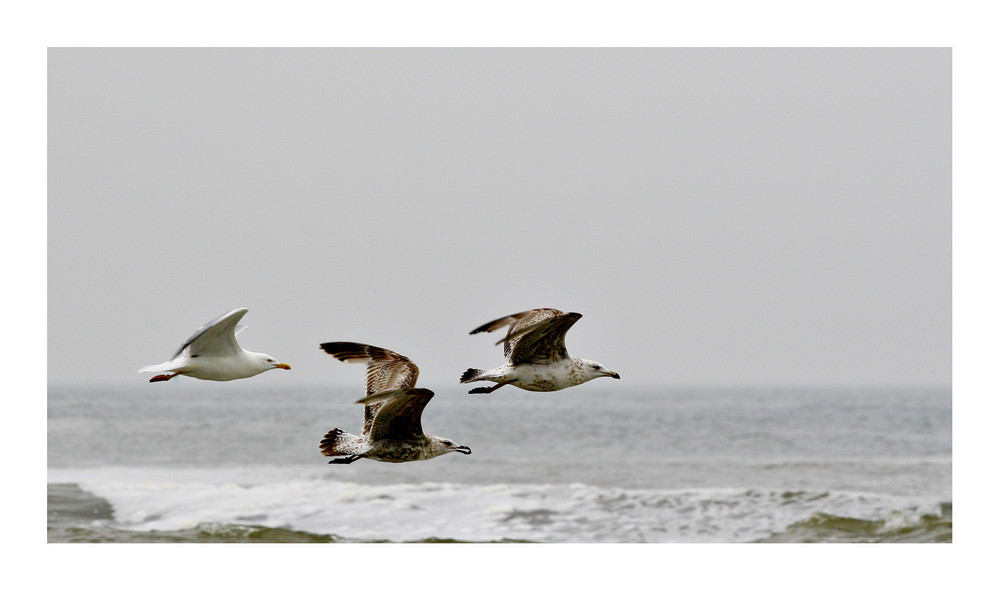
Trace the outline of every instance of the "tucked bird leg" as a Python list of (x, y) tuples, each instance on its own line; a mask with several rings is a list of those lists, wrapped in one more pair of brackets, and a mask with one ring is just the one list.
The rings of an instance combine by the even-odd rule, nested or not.
[(163, 374), (157, 375), (153, 377), (148, 381), (153, 382), (167, 381), (181, 374), (179, 373), (175, 373), (171, 374)]
[(502, 382), (504, 383), (499, 383), (491, 387), (478, 387), (473, 389), (468, 392), (471, 394), (486, 394), (491, 393), (497, 389), (511, 382)]
[(361, 458), (362, 456), (358, 454), (355, 454), (350, 456), (342, 458), (337, 458), (329, 461), (328, 464), (349, 464)]

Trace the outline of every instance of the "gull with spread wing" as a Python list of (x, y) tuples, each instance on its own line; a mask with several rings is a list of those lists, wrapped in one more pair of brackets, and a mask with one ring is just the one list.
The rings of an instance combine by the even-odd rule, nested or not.
[(582, 315), (578, 313), (567, 313), (551, 308), (538, 308), (502, 317), (474, 329), (470, 334), (493, 331), (508, 326), (507, 335), (495, 344), (503, 343), (507, 364), (489, 370), (470, 368), (463, 373), (459, 382), (494, 381), (496, 386), (473, 388), (469, 393), (490, 393), (507, 384), (531, 391), (555, 391), (581, 384), (593, 379), (604, 376), (620, 379), (620, 375), (597, 362), (568, 355), (565, 344), (565, 334)]
[(238, 308), (227, 313), (202, 326), (180, 347), (169, 361), (160, 364), (145, 366), (139, 369), (139, 373), (150, 372), (159, 374), (148, 380), (152, 382), (166, 381), (181, 375), (205, 380), (224, 381), (251, 377), (271, 369), (291, 369), (288, 364), (278, 362), (269, 354), (246, 351), (237, 343), (236, 334), (247, 327), (237, 323), (248, 312), (248, 308)]
[(367, 364), (366, 396), (356, 402), (364, 405), (364, 426), (361, 436), (346, 433), (338, 428), (328, 432), (319, 445), (322, 455), (334, 457), (330, 464), (348, 464), (362, 458), (395, 463), (430, 459), (451, 452), (471, 454), (471, 449), (442, 437), (424, 434), (421, 424), (421, 416), (424, 408), (434, 395), (429, 389), (415, 388), (419, 369), (409, 358), (389, 350), (370, 345), (351, 342), (329, 342), (319, 345), (323, 350), (341, 361)]

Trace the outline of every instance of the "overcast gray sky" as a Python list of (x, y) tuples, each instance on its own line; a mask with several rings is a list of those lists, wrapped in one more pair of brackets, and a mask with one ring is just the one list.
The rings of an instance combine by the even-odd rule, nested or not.
[(150, 388), (241, 387), (180, 380), (151, 386), (137, 367), (166, 360), (197, 327), (231, 308), (250, 307), (240, 344), (292, 364), (293, 370), (252, 377), (257, 385), (361, 384), (362, 370), (347, 369), (318, 350), (324, 340), (356, 340), (394, 349), (420, 364), (422, 386), (453, 385), (466, 367), (494, 367), (502, 360), (494, 335), (467, 335), (473, 327), (505, 314), (543, 305), (584, 314), (566, 338), (570, 353), (600, 361), (623, 376), (616, 388), (638, 385), (950, 385), (951, 375), (951, 52), (947, 49), (53, 49), (49, 51), (48, 368), (50, 383), (127, 384)]

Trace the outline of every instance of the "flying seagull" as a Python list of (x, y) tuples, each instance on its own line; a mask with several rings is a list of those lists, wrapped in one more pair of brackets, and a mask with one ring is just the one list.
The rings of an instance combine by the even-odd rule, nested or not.
[(246, 327), (237, 323), (248, 312), (248, 308), (238, 308), (227, 313), (206, 324), (195, 332), (176, 352), (170, 360), (161, 364), (145, 366), (139, 369), (139, 373), (150, 372), (174, 372), (162, 373), (151, 378), (150, 382), (166, 381), (180, 375), (206, 380), (225, 381), (250, 377), (271, 369), (291, 369), (289, 365), (278, 362), (268, 354), (246, 351), (236, 342), (236, 334)]
[(568, 355), (565, 345), (565, 334), (582, 315), (578, 313), (567, 313), (551, 308), (539, 308), (506, 316), (487, 323), (473, 330), (470, 334), (493, 331), (505, 326), (509, 327), (506, 336), (495, 344), (503, 343), (507, 364), (488, 370), (468, 368), (459, 379), (461, 383), (488, 381), (496, 382), (496, 386), (473, 388), (469, 393), (490, 393), (507, 384), (531, 391), (555, 391), (578, 385), (598, 377), (605, 376), (620, 379), (619, 374), (596, 362)]
[(329, 463), (348, 464), (362, 458), (395, 463), (430, 459), (451, 452), (471, 454), (471, 449), (442, 437), (424, 434), (421, 425), (421, 413), (434, 394), (431, 390), (415, 387), (419, 371), (417, 366), (407, 357), (383, 348), (352, 342), (329, 342), (319, 345), (323, 350), (341, 361), (367, 364), (366, 396), (356, 402), (364, 405), (364, 428), (361, 436), (346, 433), (338, 428), (328, 432), (319, 445), (322, 455), (335, 457)]

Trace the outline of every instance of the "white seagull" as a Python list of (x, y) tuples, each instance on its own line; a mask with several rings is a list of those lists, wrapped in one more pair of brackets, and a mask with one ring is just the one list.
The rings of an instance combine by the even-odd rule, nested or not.
[(271, 369), (291, 369), (289, 365), (278, 362), (268, 354), (246, 351), (236, 342), (236, 334), (246, 327), (237, 323), (248, 312), (248, 308), (238, 308), (219, 317), (200, 328), (180, 347), (169, 361), (160, 364), (145, 366), (139, 369), (139, 373), (149, 372), (160, 373), (148, 381), (152, 382), (167, 381), (179, 375), (183, 375), (204, 380), (225, 381), (250, 377)]
[(417, 366), (408, 358), (392, 351), (369, 345), (350, 342), (329, 342), (319, 345), (322, 349), (341, 361), (367, 364), (366, 396), (356, 402), (364, 405), (364, 428), (361, 436), (346, 433), (338, 428), (328, 432), (319, 446), (323, 455), (335, 457), (330, 464), (348, 464), (362, 458), (395, 463), (430, 459), (451, 452), (471, 454), (471, 449), (442, 437), (424, 434), (421, 425), (421, 413), (434, 394), (431, 390), (415, 387), (419, 371)]
[(459, 379), (461, 383), (488, 381), (496, 382), (496, 386), (473, 388), (469, 393), (490, 393), (507, 384), (531, 391), (555, 391), (578, 385), (598, 377), (607, 376), (620, 380), (619, 374), (594, 361), (568, 355), (565, 345), (565, 334), (582, 315), (578, 313), (567, 313), (551, 308), (539, 308), (506, 316), (487, 323), (473, 330), (470, 334), (493, 331), (509, 325), (506, 336), (495, 344), (504, 343), (504, 354), (508, 361), (505, 365), (489, 370), (468, 368)]

